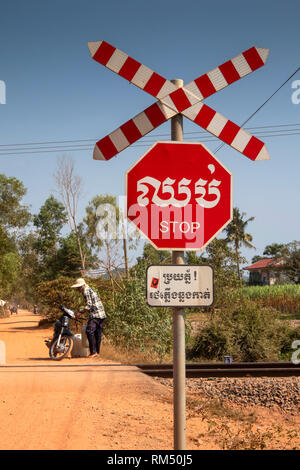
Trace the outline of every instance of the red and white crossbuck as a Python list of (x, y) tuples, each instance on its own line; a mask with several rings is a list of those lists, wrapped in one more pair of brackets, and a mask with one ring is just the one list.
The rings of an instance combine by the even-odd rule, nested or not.
[(89, 42), (88, 46), (92, 56), (95, 60), (150, 94), (159, 100), (110, 134), (98, 141), (95, 146), (93, 158), (97, 160), (108, 160), (126, 148), (175, 115), (180, 113), (241, 153), (252, 160), (266, 160), (270, 158), (265, 144), (236, 124), (202, 102), (202, 100), (261, 67), (265, 64), (269, 53), (268, 49), (253, 47), (209, 72), (197, 78), (182, 88), (178, 88), (171, 82), (105, 41)]

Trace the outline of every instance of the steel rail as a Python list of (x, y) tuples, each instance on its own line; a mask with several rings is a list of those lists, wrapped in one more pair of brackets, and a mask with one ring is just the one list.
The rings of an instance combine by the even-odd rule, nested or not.
[[(288, 362), (284, 363), (276, 362), (278, 363), (233, 363), (229, 364), (221, 363), (186, 363), (186, 378), (217, 377), (277, 377), (300, 376), (300, 365)], [(150, 376), (153, 376), (165, 378), (172, 378), (173, 374), (173, 369), (172, 364), (135, 364), (142, 372)]]

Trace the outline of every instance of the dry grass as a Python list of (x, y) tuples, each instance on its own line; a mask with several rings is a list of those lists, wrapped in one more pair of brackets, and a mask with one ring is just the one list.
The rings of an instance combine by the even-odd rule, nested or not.
[[(101, 356), (105, 359), (123, 363), (127, 364), (146, 363), (156, 363), (158, 362), (157, 358), (153, 357), (150, 353), (138, 351), (139, 350), (126, 350), (122, 348), (118, 348), (117, 346), (111, 344), (107, 338), (103, 338), (101, 346)], [(163, 362), (171, 362), (173, 358), (167, 357)]]
[(192, 396), (187, 396), (187, 420), (201, 419), (205, 426), (205, 431), (192, 438), (192, 441), (200, 448), (209, 441), (214, 445), (223, 450), (295, 450), (299, 449), (299, 424), (296, 424), (293, 418), (284, 417), (272, 419), (272, 411), (267, 419), (262, 417), (261, 412), (258, 408), (254, 410), (231, 405), (227, 403), (220, 402), (220, 400), (209, 400)]
[(244, 411), (239, 408), (234, 408), (228, 404), (224, 403), (217, 399), (207, 400), (191, 397), (188, 396), (186, 400), (186, 404), (189, 416), (195, 416), (201, 413), (202, 419), (219, 418), (224, 418), (242, 422), (253, 423), (257, 421), (257, 417), (254, 411), (249, 413)]

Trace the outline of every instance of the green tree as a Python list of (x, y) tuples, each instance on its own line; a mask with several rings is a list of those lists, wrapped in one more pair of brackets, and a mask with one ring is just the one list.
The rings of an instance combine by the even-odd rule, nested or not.
[(285, 245), (283, 244), (272, 243), (272, 244), (266, 246), (264, 251), (263, 254), (264, 255), (271, 258), (277, 258), (282, 256), (285, 251)]
[(61, 231), (67, 220), (67, 215), (65, 210), (63, 204), (56, 200), (52, 194), (41, 207), (39, 213), (33, 217), (33, 223), (37, 230), (35, 240), (32, 237), (27, 239), (27, 248), (29, 248), (29, 241), (33, 242), (33, 247), (36, 251), (38, 256), (37, 262), (38, 282), (54, 279), (56, 276), (57, 253), (58, 251), (59, 241), (61, 237)]
[(21, 230), (27, 225), (31, 218), (31, 215), (27, 206), (22, 203), (22, 199), (26, 193), (26, 189), (21, 181), (13, 177), (8, 177), (4, 174), (0, 174), (0, 266), (1, 296), (9, 297), (16, 287), (18, 275), (20, 268), (20, 258), (18, 254), (18, 249), (17, 240)]
[(254, 220), (253, 216), (245, 220), (246, 213), (240, 213), (239, 208), (233, 208), (233, 218), (229, 225), (225, 229), (227, 236), (226, 240), (234, 246), (235, 253), (237, 274), (239, 279), (241, 278), (240, 267), (240, 255), (239, 250), (241, 246), (245, 246), (249, 248), (255, 248), (252, 244), (252, 235), (245, 232), (248, 223)]
[(81, 274), (82, 270), (81, 260), (81, 256), (78, 250), (78, 236), (79, 238), (82, 249), (85, 254), (85, 263), (88, 267), (88, 265), (93, 266), (95, 261), (95, 257), (93, 256), (89, 246), (87, 244), (86, 239), (83, 232), (83, 224), (79, 224), (77, 228), (77, 234), (72, 232), (64, 238), (60, 238), (59, 243), (59, 247), (57, 251), (56, 257), (55, 268), (56, 278), (60, 276), (73, 276), (77, 277)]
[[(107, 195), (97, 195), (91, 200), (86, 208), (86, 217), (83, 219), (86, 226), (86, 233), (87, 239), (91, 246), (97, 253), (99, 260), (99, 266), (110, 278), (113, 283), (114, 273), (119, 271), (123, 265), (125, 269), (126, 277), (129, 277), (129, 269), (128, 250), (136, 248), (139, 238), (137, 231), (131, 234), (125, 231), (124, 216), (120, 207), (119, 207), (115, 196), (106, 194)], [(121, 253), (123, 250), (123, 264), (121, 261)]]
[(39, 251), (42, 253), (55, 254), (57, 251), (57, 246), (62, 228), (67, 222), (67, 215), (63, 204), (56, 200), (52, 194), (40, 208), (38, 215), (35, 215), (33, 219), (34, 226), (37, 228), (39, 236)]
[(17, 280), (20, 272), (21, 262), (20, 258), (18, 253), (13, 252), (9, 252), (4, 255), (1, 259), (0, 264), (0, 274), (1, 296), (7, 298), (11, 297), (15, 290)]
[(142, 256), (137, 258), (137, 263), (139, 264), (143, 263), (147, 265), (151, 265), (168, 264), (172, 263), (172, 256), (170, 251), (162, 250), (156, 250), (153, 246), (153, 245), (149, 243), (145, 243), (143, 248), (143, 252)]
[(202, 263), (202, 258), (201, 254), (199, 257), (197, 254), (197, 252), (193, 251), (187, 251), (185, 254), (185, 260), (186, 264), (193, 265), (203, 264)]
[(35, 288), (37, 284), (40, 280), (41, 274), (41, 269), (38, 251), (37, 252), (38, 239), (38, 235), (34, 230), (29, 233), (22, 234), (18, 239), (18, 250), (20, 257), (21, 262), (20, 273), (18, 280), (18, 287), (20, 296), (24, 298), (29, 301), (31, 301)]
[[(119, 219), (120, 215), (119, 211), (117, 207), (116, 197), (112, 195), (97, 195), (91, 200), (86, 208), (86, 216), (83, 220), (86, 225), (86, 237), (92, 248), (100, 250), (103, 246), (103, 239), (109, 238), (116, 243), (117, 240)], [(99, 224), (99, 221), (104, 223)]]
[(224, 296), (228, 291), (240, 286), (240, 280), (236, 274), (236, 257), (233, 250), (225, 239), (218, 239), (216, 238), (207, 246), (203, 254), (199, 255), (197, 264), (208, 265), (212, 266), (214, 275), (214, 303), (212, 307), (207, 309), (212, 313), (223, 306)]
[(214, 273), (215, 292), (218, 297), (222, 298), (224, 288), (237, 287), (240, 283), (236, 273), (236, 258), (235, 253), (228, 243), (226, 239), (220, 239), (216, 238), (207, 246), (203, 253), (198, 255), (194, 252), (188, 252), (185, 254), (186, 264), (205, 265), (209, 265), (213, 267)]
[(26, 205), (21, 204), (22, 199), (27, 191), (22, 182), (14, 177), (8, 177), (4, 174), (0, 174), (0, 226), (5, 229), (10, 229), (21, 228), (27, 225), (31, 218), (30, 213)]
[(229, 287), (237, 284), (237, 278), (234, 272), (234, 266), (236, 258), (235, 252), (231, 248), (228, 244), (226, 240), (222, 239), (215, 239), (206, 247), (206, 256), (201, 256), (202, 263), (209, 264), (213, 266), (217, 283), (221, 288), (225, 287)]
[[(116, 197), (112, 195), (97, 195), (91, 200), (86, 208), (86, 216), (83, 220), (86, 225), (86, 237), (92, 248), (94, 249), (98, 259), (98, 266), (110, 280), (113, 287), (115, 275), (119, 271), (120, 265), (120, 240), (118, 231), (121, 214), (117, 204)], [(126, 258), (125, 265), (128, 261)]]
[(253, 264), (263, 259), (265, 259), (265, 257), (258, 255), (254, 255), (256, 256), (252, 257), (252, 260), (251, 260)]
[(300, 284), (300, 241), (294, 241), (285, 245), (283, 260), (284, 258), (284, 268), (285, 272), (289, 279), (293, 283)]
[(17, 250), (16, 241), (15, 237), (9, 234), (9, 231), (7, 230), (0, 224), (0, 257), (6, 255), (4, 254), (10, 252), (14, 252)]

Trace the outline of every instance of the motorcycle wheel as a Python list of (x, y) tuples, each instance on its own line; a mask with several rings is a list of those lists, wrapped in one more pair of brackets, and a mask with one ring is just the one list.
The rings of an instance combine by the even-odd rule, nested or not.
[(73, 343), (71, 337), (64, 335), (61, 338), (59, 346), (57, 346), (58, 338), (54, 339), (51, 344), (49, 350), (49, 355), (51, 359), (58, 361), (66, 357), (70, 350)]

